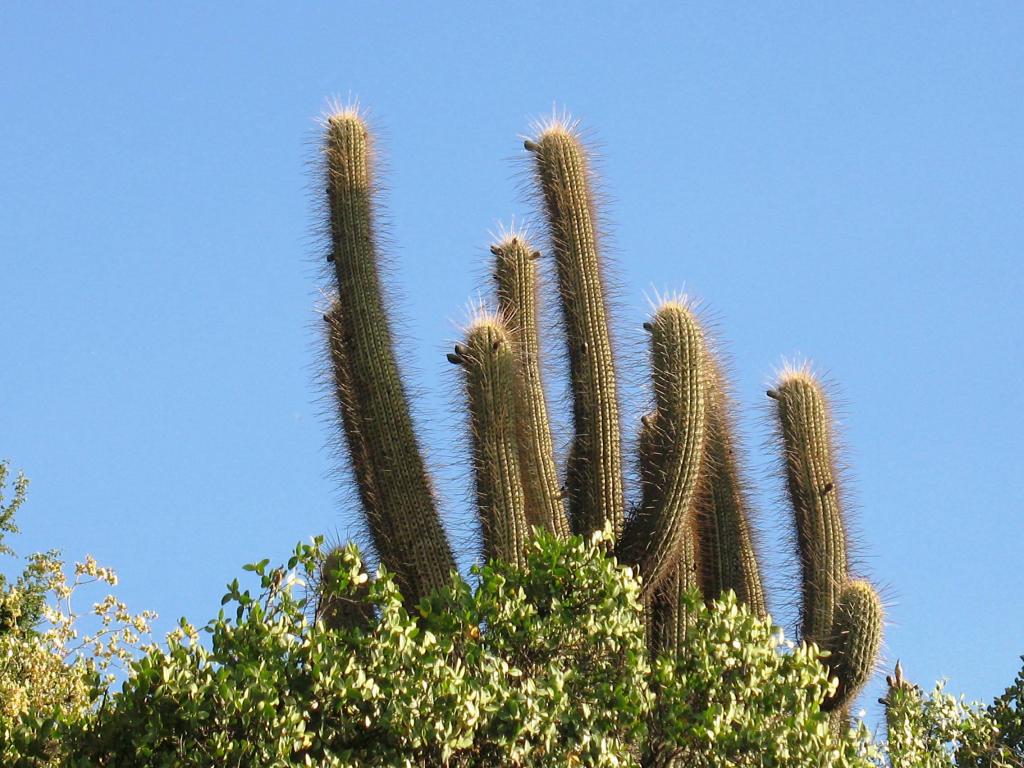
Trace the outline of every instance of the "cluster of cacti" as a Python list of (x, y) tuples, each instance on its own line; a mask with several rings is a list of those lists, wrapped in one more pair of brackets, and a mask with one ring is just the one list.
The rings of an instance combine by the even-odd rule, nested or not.
[[(639, 419), (639, 499), (631, 507), (625, 490), (622, 425), (588, 156), (572, 123), (552, 121), (525, 143), (548, 228), (543, 250), (515, 232), (493, 245), (496, 308), (474, 320), (448, 360), (462, 367), (471, 429), (475, 487), (484, 556), (518, 562), (535, 525), (562, 537), (611, 527), (616, 541), (614, 556), (639, 574), (652, 651), (687, 652), (677, 644), (687, 621), (680, 596), (696, 588), (709, 600), (730, 589), (757, 614), (767, 612), (752, 527), (735, 453), (730, 400), (720, 364), (692, 306), (684, 300), (664, 300), (644, 326), (650, 336), (653, 408)], [(448, 580), (454, 562), (417, 440), (396, 361), (378, 266), (371, 138), (364, 121), (355, 110), (341, 110), (325, 119), (324, 153), (333, 263), (338, 295), (325, 317), (341, 422), (367, 526), (381, 563), (393, 572), (411, 604)], [(768, 395), (774, 399), (801, 564), (803, 637), (830, 652), (825, 661), (840, 682), (825, 706), (840, 718), (872, 672), (881, 642), (882, 605), (870, 584), (850, 578), (844, 521), (833, 455), (832, 423), (822, 386), (808, 370), (785, 371)], [(574, 432), (560, 481), (541, 377), (538, 317), (538, 267), (543, 254), (554, 262), (569, 370)]]

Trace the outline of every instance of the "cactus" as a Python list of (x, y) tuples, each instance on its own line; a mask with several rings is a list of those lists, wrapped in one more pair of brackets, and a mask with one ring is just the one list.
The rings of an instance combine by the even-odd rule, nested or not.
[[(491, 247), (497, 311), (476, 320), (448, 358), (462, 367), (471, 430), (477, 509), (481, 524), (484, 555), (521, 563), (531, 527), (545, 528), (559, 536), (611, 528), (614, 556), (638, 572), (651, 652), (685, 654), (688, 596), (696, 592), (709, 601), (730, 589), (758, 615), (767, 614), (753, 530), (739, 467), (727, 382), (692, 306), (681, 300), (662, 301), (644, 327), (650, 334), (654, 403), (640, 420), (639, 451), (640, 499), (627, 515), (619, 405), (589, 160), (574, 124), (554, 121), (525, 143), (549, 236), (547, 248), (557, 280), (572, 399), (573, 434), (560, 485), (541, 373), (537, 270), (544, 257), (522, 232), (509, 233)], [(373, 202), (368, 129), (358, 113), (343, 111), (326, 119), (325, 157), (337, 299), (326, 316), (339, 412), (363, 510), (381, 561), (396, 573), (406, 598), (413, 603), (446, 580), (453, 563), (415, 437), (392, 346), (373, 230)], [(802, 631), (804, 640), (817, 644), (838, 683), (825, 704), (838, 724), (872, 671), (881, 641), (882, 607), (869, 583), (851, 578), (833, 454), (831, 417), (821, 386), (807, 370), (787, 371), (769, 395), (775, 399), (786, 480), (793, 509), (802, 581)]]
[(326, 119), (324, 150), (331, 244), (328, 260), (334, 263), (338, 297), (329, 315), (331, 353), (342, 423), (373, 543), (383, 563), (394, 572), (404, 594), (414, 601), (447, 583), (455, 564), (435, 505), (432, 488), (419, 447), (395, 356), (380, 281), (373, 206), (372, 154), (370, 136), (364, 121), (354, 111), (342, 110)]
[(519, 372), (510, 334), (498, 318), (482, 317), (469, 329), (465, 346), (459, 345), (449, 359), (464, 367), (472, 436), (478, 514), (480, 518), (485, 559), (501, 559), (521, 566), (525, 565), (525, 546), (529, 537), (526, 513), (526, 500), (522, 480), (517, 439), (517, 418), (516, 401), (520, 387), (516, 381)]
[(794, 510), (803, 586), (802, 631), (804, 639), (824, 645), (830, 635), (837, 596), (848, 578), (845, 524), (840, 511), (831, 433), (831, 421), (823, 391), (818, 381), (807, 370), (784, 371), (776, 388), (768, 393), (778, 403), (778, 416), (789, 496)]
[(837, 602), (830, 637), (825, 647), (829, 651), (828, 664), (838, 683), (837, 691), (825, 701), (825, 708), (830, 711), (841, 711), (849, 705), (866, 683), (873, 671), (880, 648), (882, 637), (883, 611), (880, 599), (872, 586), (864, 580), (851, 580), (844, 585)]
[[(659, 306), (649, 327), (652, 340), (652, 363), (656, 408), (647, 428), (654, 430), (645, 447), (653, 453), (641, 459), (641, 463), (654, 467), (657, 498), (650, 507), (643, 507), (628, 521), (617, 553), (622, 561), (636, 565), (643, 580), (644, 594), (654, 589), (680, 559), (680, 554), (688, 550), (695, 554), (695, 542), (691, 542), (695, 507), (704, 459), (707, 406), (707, 372), (704, 365), (706, 358), (702, 332), (691, 310), (681, 302), (669, 301)], [(683, 570), (696, 576), (696, 564), (692, 555)]]
[(709, 350), (706, 364), (710, 383), (704, 472), (706, 476), (702, 497), (697, 503), (698, 515), (697, 528), (700, 540), (701, 590), (707, 596), (714, 597), (730, 590), (757, 615), (764, 616), (767, 612), (747, 503), (739, 470), (729, 409), (731, 404), (719, 363)]
[(688, 525), (682, 538), (678, 562), (672, 566), (668, 574), (657, 587), (649, 601), (648, 614), (649, 618), (648, 639), (652, 652), (656, 655), (662, 653), (676, 654), (685, 652), (685, 633), (691, 617), (687, 609), (687, 598), (690, 593), (700, 590), (697, 533)]
[(563, 539), (569, 533), (555, 461), (552, 437), (541, 373), (537, 262), (541, 255), (531, 247), (522, 233), (512, 233), (490, 248), (495, 257), (494, 270), (499, 315), (508, 319), (510, 333), (514, 339), (521, 375), (517, 404), (518, 443), (529, 524), (544, 527)]
[(788, 492), (793, 507), (802, 577), (802, 633), (805, 641), (814, 643), (831, 654), (826, 662), (838, 680), (837, 693), (825, 702), (825, 708), (840, 713), (869, 678), (880, 648), (882, 632), (882, 605), (873, 587), (866, 581), (850, 581), (846, 530), (837, 483), (831, 418), (825, 393), (818, 379), (806, 368), (785, 370), (776, 387), (767, 393), (776, 402)]
[(567, 468), (570, 516), (575, 533), (590, 534), (610, 522), (616, 536), (621, 535), (625, 508), (617, 386), (598, 245), (596, 212), (586, 151), (570, 125), (554, 120), (533, 140), (526, 141), (524, 147), (534, 154), (537, 184), (544, 198), (551, 243), (555, 258), (568, 352), (575, 434)]

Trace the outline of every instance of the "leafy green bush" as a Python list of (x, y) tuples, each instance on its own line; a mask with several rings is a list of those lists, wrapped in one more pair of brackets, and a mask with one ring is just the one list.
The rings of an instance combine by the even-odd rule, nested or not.
[(744, 606), (738, 605), (731, 593), (708, 608), (695, 591), (689, 610), (694, 619), (688, 629), (684, 646), (689, 650), (675, 658), (663, 657), (657, 662), (655, 678), (659, 691), (653, 720), (660, 732), (655, 742), (665, 744), (679, 766), (840, 766), (869, 764), (867, 758), (874, 754), (864, 730), (838, 737), (827, 713), (821, 711), (822, 702), (835, 685), (821, 664), (817, 647), (786, 641), (778, 627), (751, 614)]
[(892, 768), (950, 768), (954, 766), (980, 768), (1009, 768), (1024, 765), (1020, 751), (1015, 752), (1005, 739), (1007, 732), (1002, 728), (1021, 729), (1020, 713), (1002, 724), (980, 705), (970, 704), (946, 692), (942, 683), (938, 683), (930, 694), (924, 695), (919, 688), (903, 681), (898, 665), (896, 675), (888, 677), (889, 691), (885, 700), (887, 720), (887, 750)]
[[(219, 615), (200, 631), (183, 619), (162, 646), (144, 645), (117, 692), (109, 691), (111, 665), (130, 656), (151, 613), (133, 616), (111, 596), (95, 605), (100, 627), (82, 646), (75, 629), (79, 615), (58, 609), (73, 590), (92, 581), (116, 583), (113, 573), (87, 558), (69, 584), (56, 553), (29, 558), (29, 576), (0, 584), (0, 594), (9, 616), (25, 617), (0, 632), (0, 764), (15, 766), (441, 766), (858, 766), (1019, 766), (1021, 677), (990, 710), (965, 705), (939, 690), (928, 697), (901, 681), (890, 689), (889, 743), (872, 743), (865, 727), (839, 734), (820, 704), (835, 687), (815, 648), (785, 641), (780, 630), (737, 603), (731, 593), (709, 606), (693, 593), (684, 654), (649, 660), (637, 580), (606, 554), (610, 532), (588, 540), (541, 535), (529, 545), (525, 568), (496, 563), (473, 569), (473, 584), (459, 577), (408, 611), (389, 573), (369, 580), (355, 548), (325, 557), (320, 540), (297, 546), (287, 565), (272, 569), (268, 559), (248, 566), (260, 588), (245, 590), (237, 580), (229, 585)], [(13, 513), (24, 497), (24, 481), (19, 481), (12, 504), (0, 507), (0, 533), (14, 531)], [(323, 593), (346, 620), (328, 623), (316, 618)], [(656, 754), (643, 754), (640, 744), (660, 744)]]
[(153, 648), (133, 666), (131, 677), (85, 727), (71, 750), (82, 764), (207, 766), (212, 764), (349, 766), (555, 764), (619, 765), (629, 760), (630, 746), (642, 728), (650, 699), (644, 683), (647, 665), (635, 585), (600, 550), (577, 541), (557, 544), (549, 541), (534, 548), (526, 572), (502, 566), (481, 567), (476, 591), (460, 578), (419, 605), (419, 615), (410, 615), (388, 574), (368, 584), (355, 549), (347, 549), (333, 577), (339, 595), (368, 599), (377, 609), (366, 627), (336, 630), (310, 621), (307, 598), (294, 596), (294, 587), (314, 578), (323, 555), (318, 545), (299, 545), (285, 569), (268, 569), (268, 560), (249, 566), (260, 579), (261, 592), (255, 596), (233, 583), (224, 601), (234, 607), (209, 624), (209, 648), (186, 623), (164, 649)]
[[(731, 596), (709, 610), (694, 599), (694, 656), (660, 659), (651, 677), (635, 579), (608, 557), (600, 539), (558, 541), (544, 535), (531, 546), (525, 570), (497, 563), (476, 569), (477, 588), (456, 576), (447, 588), (422, 601), (411, 616), (388, 574), (368, 583), (356, 550), (346, 550), (330, 580), (337, 596), (370, 601), (375, 610), (364, 626), (333, 630), (310, 620), (311, 603), (294, 588), (314, 580), (323, 556), (318, 543), (298, 546), (286, 568), (269, 569), (267, 560), (248, 566), (261, 581), (258, 595), (231, 583), (220, 615), (206, 627), (208, 643), (184, 621), (164, 648), (150, 647), (119, 690), (86, 715), (55, 725), (67, 765), (325, 765), (329, 766), (640, 765), (636, 748), (649, 728), (658, 728), (670, 750), (644, 758), (646, 764), (713, 764), (819, 766), (864, 765), (864, 743), (835, 736), (820, 705), (831, 684), (813, 649), (785, 647), (778, 630), (737, 605)], [(649, 680), (660, 690), (658, 707)]]
[[(988, 713), (1000, 731), (1000, 740), (1005, 746), (1016, 758), (1020, 764), (1024, 765), (1024, 668), (1017, 675), (1014, 681), (989, 709)], [(1024, 655), (1020, 658), (1024, 662)]]
[[(130, 613), (124, 603), (109, 594), (82, 613), (74, 610), (75, 593), (96, 583), (112, 587), (117, 583), (116, 573), (89, 557), (75, 564), (70, 575), (56, 550), (29, 556), (23, 569), (11, 582), (0, 572), (0, 764), (47, 764), (55, 760), (63, 748), (58, 739), (63, 727), (92, 715), (94, 704), (114, 678), (114, 670), (132, 660), (142, 635), (148, 633), (153, 612)], [(25, 500), (29, 481), (21, 474), (15, 479), (11, 499), (5, 503), (4, 495), (8, 474), (8, 464), (0, 462), (0, 554), (14, 557), (14, 551), (4, 543), (5, 535), (19, 532), (13, 518)]]

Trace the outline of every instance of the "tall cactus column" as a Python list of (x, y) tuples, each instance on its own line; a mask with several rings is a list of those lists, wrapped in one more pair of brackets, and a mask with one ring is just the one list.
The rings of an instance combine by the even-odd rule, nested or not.
[(805, 641), (815, 643), (830, 655), (824, 660), (838, 680), (837, 690), (822, 706), (834, 713), (838, 725), (848, 720), (846, 710), (871, 676), (881, 646), (883, 615), (882, 604), (874, 588), (866, 581), (850, 579), (845, 526), (838, 493), (830, 412), (820, 382), (806, 370), (786, 371), (775, 388), (767, 393), (777, 402), (789, 495), (794, 509), (803, 585), (802, 634)]
[(734, 591), (739, 601), (747, 605), (756, 615), (765, 616), (767, 611), (746, 496), (738, 467), (730, 410), (731, 404), (720, 365), (709, 349), (706, 363), (709, 379), (708, 432), (705, 455), (706, 482), (699, 505), (698, 523), (701, 543), (701, 581), (703, 593), (707, 599), (714, 599), (727, 590)]
[(830, 637), (836, 601), (849, 576), (845, 526), (840, 507), (833, 454), (831, 417), (820, 384), (809, 373), (797, 371), (784, 374), (776, 388), (768, 394), (776, 400), (784, 455), (788, 491), (794, 513), (802, 576), (802, 638), (823, 647)]
[(475, 322), (468, 331), (465, 345), (458, 345), (449, 360), (464, 367), (473, 445), (477, 508), (482, 530), (484, 560), (497, 559), (523, 567), (526, 562), (526, 545), (530, 533), (526, 516), (526, 497), (524, 493), (517, 441), (517, 398), (519, 373), (510, 335), (504, 326), (494, 318), (484, 317)]
[(343, 426), (370, 532), (382, 563), (394, 572), (406, 598), (414, 601), (448, 582), (454, 561), (434, 503), (432, 488), (418, 444), (394, 352), (380, 278), (376, 238), (374, 228), (370, 138), (364, 121), (353, 111), (341, 111), (326, 119), (324, 149), (331, 238), (330, 257), (336, 269), (338, 299), (328, 315), (331, 338), (331, 351)]
[(491, 251), (495, 258), (493, 271), (497, 292), (499, 314), (504, 320), (514, 341), (519, 370), (518, 413), (518, 442), (529, 524), (542, 527), (561, 538), (568, 536), (569, 531), (555, 462), (551, 430), (541, 372), (537, 264), (540, 254), (531, 247), (523, 235), (512, 234), (492, 246)]
[(619, 410), (615, 374), (596, 229), (596, 215), (586, 154), (577, 135), (569, 128), (557, 121), (540, 133), (536, 140), (525, 141), (525, 148), (534, 154), (538, 183), (544, 199), (557, 269), (559, 288), (567, 338), (575, 433), (567, 469), (570, 520), (576, 533), (588, 534), (610, 522), (617, 538), (621, 534), (625, 508)]
[(622, 561), (636, 566), (643, 579), (643, 594), (650, 594), (674, 567), (683, 568), (682, 580), (696, 582), (695, 505), (702, 480), (707, 418), (707, 376), (703, 334), (693, 313), (682, 302), (670, 301), (659, 306), (650, 324), (655, 410), (653, 416), (645, 417), (644, 430), (650, 434), (641, 435), (641, 449), (652, 454), (641, 458), (642, 475), (651, 473), (658, 492), (652, 497), (648, 492), (645, 502), (652, 506), (639, 509), (627, 523), (617, 553)]

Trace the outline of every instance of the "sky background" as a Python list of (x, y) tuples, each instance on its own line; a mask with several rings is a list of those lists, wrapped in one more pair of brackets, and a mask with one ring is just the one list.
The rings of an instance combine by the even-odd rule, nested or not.
[[(575, 2), (392, 4), (327, 2), (288, 13), (270, 4), (6, 3), (0, 8), (0, 455), (33, 478), (17, 550), (60, 548), (72, 559), (91, 553), (120, 572), (119, 594), (135, 609), (156, 609), (162, 634), (183, 614), (201, 623), (216, 613), (225, 583), (262, 556), (285, 560), (294, 542), (320, 532), (340, 537), (355, 529), (356, 511), (328, 445), (336, 436), (318, 385), (323, 244), (318, 238), (317, 117), (331, 97), (357, 97), (371, 112), (385, 163), (393, 292), (410, 383), (453, 536), (472, 557), (467, 458), (457, 381), (444, 356), (473, 297), (486, 290), (488, 231), (534, 212), (523, 190), (522, 138), (532, 119), (566, 108), (590, 131), (598, 153), (613, 269), (629, 434), (636, 430), (644, 381), (643, 321), (656, 291), (683, 289), (701, 298), (730, 359), (777, 619), (792, 627), (794, 563), (786, 544), (787, 515), (771, 449), (764, 391), (781, 360), (809, 358), (836, 382), (862, 573), (882, 586), (888, 607), (885, 656), (922, 684), (947, 676), (952, 690), (988, 699), (1009, 683), (1024, 651), (1024, 471), (1024, 341), (1021, 331), (1024, 229), (1024, 5), (1017, 2), (646, 4)], [(863, 700), (878, 698), (882, 673)], [(557, 366), (558, 337), (546, 347)]]

